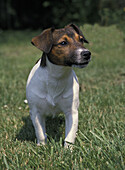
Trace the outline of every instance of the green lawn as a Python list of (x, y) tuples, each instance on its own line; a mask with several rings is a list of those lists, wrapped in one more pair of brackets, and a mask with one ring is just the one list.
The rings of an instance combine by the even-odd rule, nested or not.
[(114, 26), (106, 27), (101, 27), (97, 25), (85, 25), (81, 27), (85, 36), (90, 42), (86, 47), (92, 52), (92, 60), (86, 69), (75, 69), (80, 83), (80, 96), (79, 119), (79, 128), (77, 138), (72, 152), (69, 150), (63, 148), (64, 132), (65, 121), (63, 113), (52, 119), (51, 117), (47, 118), (47, 126), (48, 144), (45, 146), (36, 147), (36, 140), (34, 130), (29, 115), (29, 107), (24, 103), (25, 97), (25, 91), (26, 81), (30, 70), (36, 61), (41, 56), (41, 52), (30, 44), (32, 37), (40, 33), (42, 31), (0, 31), (0, 109), (1, 107), (0, 116), (0, 169), (57, 169), (79, 169), (116, 169), (120, 170), (125, 169), (125, 43), (124, 34)]

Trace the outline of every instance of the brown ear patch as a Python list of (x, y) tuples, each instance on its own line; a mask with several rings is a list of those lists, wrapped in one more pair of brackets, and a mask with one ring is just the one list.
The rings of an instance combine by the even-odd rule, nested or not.
[(46, 53), (49, 53), (52, 47), (53, 42), (52, 37), (52, 32), (54, 31), (53, 28), (49, 28), (49, 29), (44, 30), (41, 34), (33, 38), (32, 39), (31, 43), (35, 46), (42, 51)]

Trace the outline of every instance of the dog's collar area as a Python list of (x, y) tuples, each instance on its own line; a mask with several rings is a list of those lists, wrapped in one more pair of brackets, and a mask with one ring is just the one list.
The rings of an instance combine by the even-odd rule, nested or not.
[(47, 69), (49, 73), (49, 75), (50, 75), (55, 78), (61, 78), (62, 77), (63, 78), (68, 76), (69, 73), (70, 75), (72, 71), (72, 67), (68, 67), (54, 64), (53, 63), (49, 61), (48, 57), (46, 55), (46, 63)]

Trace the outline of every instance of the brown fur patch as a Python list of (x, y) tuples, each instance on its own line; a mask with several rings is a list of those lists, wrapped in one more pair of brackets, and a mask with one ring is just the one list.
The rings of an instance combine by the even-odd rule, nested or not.
[[(50, 61), (55, 64), (60, 65), (65, 65), (65, 61), (68, 60), (70, 60), (71, 56), (77, 48), (83, 48), (83, 44), (80, 41), (80, 36), (71, 28), (70, 28), (66, 31), (62, 30), (61, 35), (60, 34), (58, 40), (56, 36), (60, 33), (60, 29), (58, 33), (58, 29), (55, 33), (54, 31), (54, 36), (52, 37), (56, 38), (52, 41), (54, 41), (54, 44), (49, 54), (48, 55)], [(65, 45), (61, 45), (61, 41), (62, 42), (65, 41), (68, 43)]]

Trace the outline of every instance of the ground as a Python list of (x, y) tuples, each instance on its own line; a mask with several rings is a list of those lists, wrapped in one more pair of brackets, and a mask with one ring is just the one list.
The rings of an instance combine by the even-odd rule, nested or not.
[(75, 69), (77, 75), (79, 79), (80, 87), (80, 96), (79, 119), (79, 128), (76, 141), (72, 151), (63, 148), (64, 132), (65, 121), (63, 113), (52, 119), (51, 117), (47, 118), (47, 126), (48, 144), (45, 146), (37, 146), (34, 130), (29, 115), (29, 110), (28, 105), (24, 103), (25, 98), (25, 91), (26, 81), (30, 70), (39, 57), (41, 57), (41, 52), (29, 43), (34, 35), (35, 36), (41, 32), (41, 30), (35, 31), (25, 30), (27, 31), (4, 31), (0, 30), (0, 109), (1, 107), (0, 116), (0, 165), (1, 169), (88, 169), (125, 169), (125, 44), (124, 33), (114, 25), (107, 27), (102, 27), (96, 24), (94, 25), (85, 25), (81, 27), (82, 31), (86, 38), (90, 43), (85, 46), (92, 52), (92, 60), (86, 69)]

